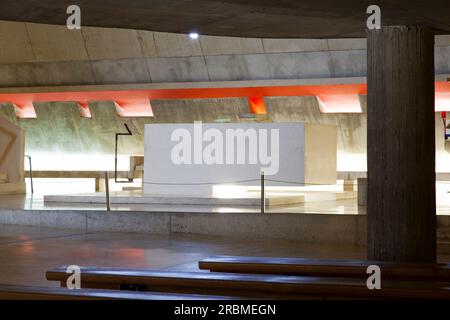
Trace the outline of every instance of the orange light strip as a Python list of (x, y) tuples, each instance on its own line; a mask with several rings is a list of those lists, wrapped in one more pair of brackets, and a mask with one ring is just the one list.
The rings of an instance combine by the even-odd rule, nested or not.
[[(250, 108), (254, 108), (255, 112), (264, 112), (259, 98), (273, 96), (318, 96), (324, 105), (333, 106), (327, 112), (336, 112), (347, 103), (354, 105), (355, 97), (367, 93), (367, 84), (332, 84), (312, 85), (278, 86), (242, 87), (230, 88), (196, 88), (174, 89), (120, 90), (59, 92), (19, 93), (0, 93), (0, 103), (14, 103), (19, 110), (29, 109), (33, 102), (68, 101), (75, 101), (84, 107), (89, 101), (114, 101), (125, 110), (125, 114), (129, 112), (135, 116), (149, 116), (151, 112), (150, 100), (157, 99), (196, 99), (219, 98), (243, 98), (256, 99), (255, 106), (250, 101)], [(436, 82), (436, 109), (450, 111), (450, 84), (446, 82)]]

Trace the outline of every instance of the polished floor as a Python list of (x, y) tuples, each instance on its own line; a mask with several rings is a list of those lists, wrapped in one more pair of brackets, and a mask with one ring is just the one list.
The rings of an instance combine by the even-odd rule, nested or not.
[(177, 236), (119, 233), (84, 233), (71, 230), (1, 225), (0, 230), (0, 283), (10, 284), (39, 285), (53, 286), (58, 284), (46, 281), (45, 276), (46, 270), (61, 265), (68, 265), (141, 268), (184, 271), (198, 271), (197, 262), (201, 259), (211, 255), (238, 255), (261, 256), (303, 257), (324, 258), (365, 258), (365, 248), (353, 246), (320, 245), (304, 244), (294, 241), (237, 239), (218, 237), (186, 235)]
[[(366, 214), (366, 207), (358, 206), (357, 199), (343, 199), (341, 200), (317, 201), (287, 206), (276, 206), (267, 208), (266, 212), (279, 213), (297, 213), (320, 214)], [(29, 195), (0, 195), (0, 209), (48, 210), (106, 210), (105, 205), (100, 204), (56, 203), (44, 203), (42, 195), (33, 196)], [(112, 204), (111, 210), (131, 211), (168, 212), (260, 212), (259, 207), (240, 206), (222, 206), (200, 205), (174, 205), (142, 204)], [(450, 215), (450, 202), (437, 202), (437, 215)]]
[[(87, 233), (70, 230), (2, 225), (0, 229), (0, 283), (30, 285), (57, 286), (57, 283), (49, 282), (45, 279), (45, 273), (48, 269), (62, 265), (68, 265), (134, 268), (144, 268), (157, 270), (200, 271), (197, 266), (197, 262), (201, 259), (211, 255), (234, 255), (288, 257), (298, 257), (332, 259), (365, 259), (366, 247), (325, 244), (311, 244), (294, 241), (237, 239), (220, 237), (185, 235), (159, 235), (116, 233)], [(441, 243), (438, 250), (439, 254), (439, 262), (450, 262), (450, 244)]]
[[(45, 203), (41, 195), (33, 196), (29, 195), (16, 195), (10, 196), (0, 195), (0, 209), (48, 210), (105, 210), (105, 204), (85, 203), (53, 203), (49, 202)], [(365, 207), (358, 207), (356, 199), (346, 199), (342, 200), (319, 201), (287, 206), (276, 206), (267, 208), (266, 212), (304, 213), (327, 214), (365, 214)], [(201, 205), (171, 205), (149, 204), (112, 204), (112, 210), (131, 211), (147, 211), (180, 212), (258, 212), (261, 210), (257, 207), (243, 206), (223, 206)], [(450, 206), (447, 211), (450, 215)]]
[[(35, 184), (35, 193), (31, 194), (29, 178), (27, 180), (27, 195), (0, 195), (0, 209), (46, 210), (105, 210), (105, 204), (85, 203), (44, 202), (44, 195), (55, 195), (84, 194), (80, 190), (95, 195), (93, 179), (36, 179)], [(267, 208), (265, 212), (282, 213), (332, 214), (366, 214), (366, 207), (358, 206), (356, 198), (349, 199), (310, 201), (300, 204), (296, 204), (285, 206), (272, 206)], [(188, 212), (260, 212), (260, 207), (244, 206), (192, 205), (178, 205), (174, 204), (170, 205), (154, 204), (116, 204), (112, 203), (112, 210), (131, 211)], [(437, 215), (450, 215), (450, 182), (439, 181), (436, 185)], [(123, 186), (119, 184), (111, 183), (112, 194), (119, 191)], [(342, 185), (338, 184), (333, 186), (325, 186), (331, 190), (342, 190)], [(315, 190), (316, 186), (311, 186), (307, 189)], [(140, 183), (133, 185), (138, 187)]]

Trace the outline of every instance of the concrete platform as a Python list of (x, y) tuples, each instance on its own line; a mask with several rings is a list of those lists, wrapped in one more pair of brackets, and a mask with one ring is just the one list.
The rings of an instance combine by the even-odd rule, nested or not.
[[(241, 196), (225, 197), (214, 197), (185, 195), (181, 196), (177, 195), (146, 195), (139, 191), (130, 191), (112, 192), (110, 196), (111, 203), (116, 204), (153, 204), (176, 205), (207, 205), (230, 206), (249, 206), (260, 207), (260, 198), (258, 193), (248, 193)], [(106, 196), (104, 192), (98, 192), (94, 193), (57, 195), (44, 195), (44, 203), (54, 202), (52, 203), (82, 203), (105, 204)], [(305, 202), (305, 196), (297, 194), (290, 195), (268, 195), (266, 198), (266, 206), (272, 206), (291, 205)]]
[(244, 239), (271, 239), (294, 240), (317, 243), (352, 244), (364, 245), (365, 241), (365, 215), (309, 214), (281, 213), (231, 212), (216, 213), (192, 211), (177, 212), (157, 211), (114, 211), (84, 210), (21, 210), (1, 209), (0, 214), (0, 225), (20, 225), (80, 230), (84, 232), (117, 232), (159, 234), (191, 234), (215, 236), (221, 236)]
[[(111, 192), (110, 199), (112, 204), (140, 204), (181, 205), (204, 205), (215, 206), (260, 207), (260, 194), (258, 189), (250, 190), (239, 195), (227, 196), (204, 196), (182, 195), (149, 195), (143, 194), (141, 190), (131, 190), (116, 192)], [(288, 206), (318, 201), (332, 201), (348, 199), (356, 199), (357, 195), (356, 191), (298, 191), (286, 192), (284, 189), (282, 192), (272, 191), (266, 193), (266, 207), (281, 206)], [(44, 203), (73, 203), (96, 204), (105, 204), (106, 200), (106, 196), (104, 192), (91, 193), (55, 195), (44, 195)]]

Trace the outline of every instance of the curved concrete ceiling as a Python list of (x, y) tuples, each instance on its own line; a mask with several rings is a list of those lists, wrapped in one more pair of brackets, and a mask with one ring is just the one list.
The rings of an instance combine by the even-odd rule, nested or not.
[(127, 28), (168, 32), (185, 33), (196, 31), (201, 34), (229, 36), (280, 38), (330, 38), (365, 37), (366, 20), (368, 16), (365, 11), (369, 5), (376, 4), (381, 7), (382, 25), (419, 24), (427, 25), (435, 29), (437, 34), (450, 34), (450, 10), (448, 0), (278, 0), (107, 0), (22, 0), (18, 1), (0, 0), (0, 20), (7, 20), (64, 25), (68, 16), (65, 9), (70, 5), (77, 4), (81, 7), (82, 25), (87, 26)]

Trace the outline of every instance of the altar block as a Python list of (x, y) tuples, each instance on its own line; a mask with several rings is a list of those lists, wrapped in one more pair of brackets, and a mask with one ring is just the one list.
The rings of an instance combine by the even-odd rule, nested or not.
[(314, 124), (294, 123), (196, 123), (186, 124), (149, 124), (145, 125), (144, 194), (212, 196), (214, 187), (223, 185), (244, 186), (259, 186), (261, 173), (264, 172), (267, 186), (295, 186), (325, 184), (336, 184), (337, 131), (335, 126)]

